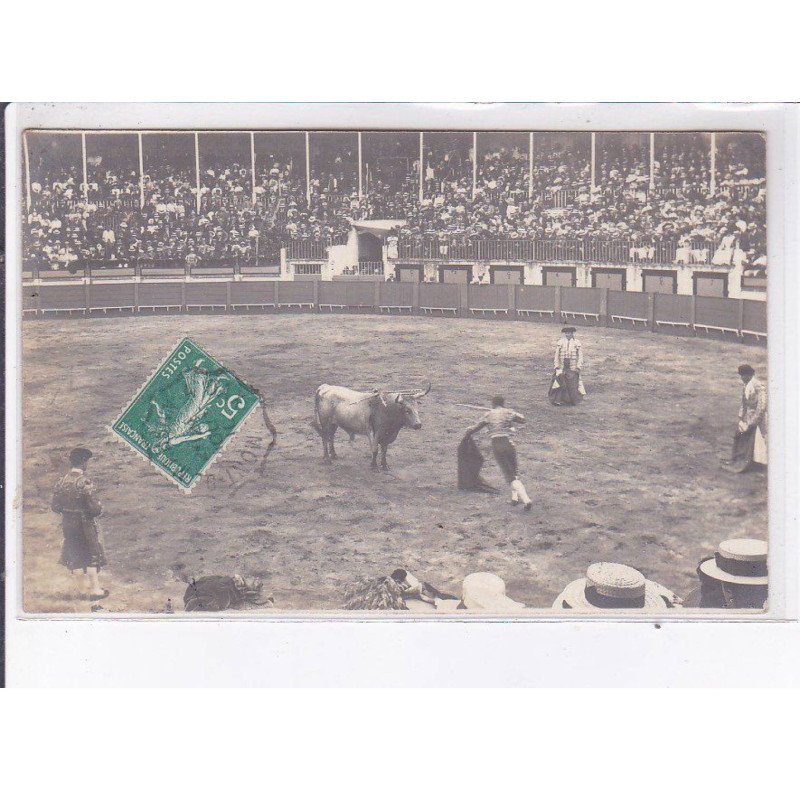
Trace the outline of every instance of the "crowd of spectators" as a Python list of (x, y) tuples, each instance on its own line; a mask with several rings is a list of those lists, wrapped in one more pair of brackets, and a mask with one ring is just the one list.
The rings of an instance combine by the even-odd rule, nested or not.
[(402, 219), (401, 236), (458, 240), (502, 238), (623, 240), (645, 255), (658, 242), (670, 242), (686, 251), (706, 242), (706, 260), (729, 264), (738, 259), (752, 268), (766, 267), (766, 215), (763, 141), (733, 139), (718, 148), (715, 186), (710, 190), (711, 166), (702, 141), (666, 134), (655, 155), (651, 171), (647, 141), (598, 146), (594, 186), (586, 149), (543, 147), (536, 151), (533, 170), (529, 171), (527, 149), (503, 146), (480, 151), (473, 188), (472, 150), (467, 147), (426, 154), (422, 172), (423, 192), (419, 192), (419, 162), (411, 163), (406, 175), (371, 173), (359, 197), (357, 166), (354, 174), (351, 150), (312, 170), (307, 186), (304, 164), (297, 159), (263, 158), (252, 177), (249, 162), (204, 165), (198, 182), (194, 169), (149, 165), (140, 184), (138, 172), (91, 162), (86, 187), (79, 175), (38, 163), (33, 174), (25, 234), (26, 263), (41, 268), (68, 266), (85, 260), (123, 264), (138, 261), (179, 261), (190, 265), (214, 259), (273, 262), (280, 247), (293, 239), (343, 243), (353, 219)]
[(589, 162), (561, 149), (536, 155), (530, 176), (526, 154), (514, 149), (486, 153), (481, 162), (474, 198), (471, 185), (463, 178), (429, 184), (423, 201), (408, 197), (405, 233), (414, 237), (439, 237), (457, 243), (471, 238), (618, 240), (630, 243), (630, 249), (643, 259), (651, 258), (657, 243), (669, 243), (677, 253), (692, 253), (694, 259), (722, 264), (742, 263), (755, 268), (766, 267), (766, 195), (762, 156), (735, 141), (718, 154), (715, 191), (710, 191), (710, 169), (707, 149), (704, 162), (697, 146), (684, 151), (673, 141), (653, 163), (653, 179), (651, 185), (648, 147), (634, 144), (598, 148), (594, 188)]

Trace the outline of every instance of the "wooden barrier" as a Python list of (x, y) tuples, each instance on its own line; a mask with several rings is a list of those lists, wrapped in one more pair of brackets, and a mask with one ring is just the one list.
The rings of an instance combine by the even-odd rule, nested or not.
[(379, 282), (378, 298), (379, 302), (379, 313), (414, 313), (414, 296), (418, 291), (419, 283)]
[(557, 310), (560, 318), (560, 308), (556, 309), (556, 287), (520, 285), (515, 287), (516, 293), (516, 307), (517, 315), (521, 317), (545, 319), (555, 319)]
[(460, 300), (459, 284), (432, 284), (424, 283), (419, 285), (419, 307), (423, 314), (436, 314), (458, 316), (462, 308)]
[(318, 309), (316, 281), (279, 281), (276, 286), (277, 298), (277, 305), (278, 309), (313, 310)]
[(509, 306), (509, 293), (506, 285), (469, 285), (467, 291), (468, 304), (469, 312), (474, 316), (502, 316), (508, 316), (515, 310)]
[(584, 288), (562, 287), (561, 291), (562, 309), (561, 307), (562, 318), (566, 321), (600, 322), (601, 300), (604, 290), (595, 288)]
[(89, 305), (85, 283), (43, 284), (38, 287), (39, 295), (39, 309), (41, 314), (60, 313), (58, 312), (71, 314), (76, 313), (83, 314), (87, 313)]
[(164, 310), (169, 311), (173, 310), (182, 311), (184, 307), (183, 289), (186, 284), (175, 282), (146, 282), (138, 285), (138, 310)]
[(694, 325), (695, 331), (701, 330), (706, 333), (712, 332), (726, 334), (740, 335), (739, 322), (739, 300), (716, 297), (695, 296), (695, 316)]
[(318, 285), (318, 306), (321, 311), (377, 311), (379, 305), (376, 301), (377, 290), (375, 281), (340, 281), (336, 282), (320, 281)]
[(665, 294), (655, 294), (654, 299), (655, 329), (670, 329), (674, 331), (693, 331), (693, 314), (694, 300), (692, 296)]
[(647, 294), (614, 290), (608, 290), (608, 315), (610, 323), (623, 326), (634, 327), (641, 325), (645, 329), (653, 322), (649, 310), (649, 298)]
[[(376, 310), (376, 295), (375, 282), (352, 281), (344, 284), (346, 288), (346, 299), (348, 308), (352, 310), (357, 310), (372, 311)], [(320, 284), (321, 289), (324, 284)]]
[(233, 282), (229, 283), (231, 309), (235, 311), (241, 308), (248, 310), (253, 308), (264, 309), (276, 309), (275, 282), (271, 281), (248, 281), (246, 282)]
[(740, 337), (759, 342), (767, 340), (767, 305), (762, 301), (621, 291), (605, 289), (522, 285), (482, 285), (391, 283), (380, 281), (336, 281), (206, 280), (176, 281), (167, 279), (139, 281), (63, 282), (24, 283), (22, 294), (23, 315), (44, 317), (58, 314), (169, 312), (280, 310), (412, 314), (451, 316), (490, 316), (503, 319), (536, 319), (560, 325), (565, 321), (641, 329), (665, 333), (685, 333)]
[(321, 282), (318, 288), (318, 305), (319, 309), (324, 311), (343, 310), (347, 310), (348, 306), (347, 291), (347, 284), (343, 282)]
[(227, 287), (227, 282), (210, 282), (194, 281), (185, 283), (184, 304), (187, 310), (227, 310), (229, 305)]
[(742, 310), (741, 335), (755, 337), (758, 341), (762, 338), (766, 339), (767, 333), (767, 315), (765, 302), (745, 299), (741, 301)]
[(112, 283), (89, 284), (89, 311), (102, 311), (105, 315), (110, 311), (136, 311), (137, 306), (136, 287), (135, 283), (116, 284)]
[(34, 316), (39, 314), (40, 308), (40, 292), (38, 286), (31, 284), (23, 284), (21, 296), (22, 316), (30, 315)]

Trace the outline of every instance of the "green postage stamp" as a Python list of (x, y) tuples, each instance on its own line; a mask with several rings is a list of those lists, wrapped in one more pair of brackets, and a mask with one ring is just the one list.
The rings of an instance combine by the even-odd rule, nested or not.
[(243, 382), (188, 338), (183, 338), (112, 425), (111, 430), (170, 479), (188, 492), (260, 401), (258, 392)]

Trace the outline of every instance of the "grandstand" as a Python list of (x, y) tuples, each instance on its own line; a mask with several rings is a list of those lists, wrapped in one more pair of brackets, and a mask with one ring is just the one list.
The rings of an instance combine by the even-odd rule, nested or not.
[[(568, 296), (571, 289), (686, 295), (748, 301), (764, 300), (767, 269), (765, 139), (760, 133), (349, 131), (34, 131), (24, 137), (25, 168), (24, 282), (43, 287), (26, 298), (28, 313), (163, 309), (274, 307), (257, 299), (282, 292), (258, 286), (262, 282), (351, 280), (419, 283), (504, 284), (551, 287)], [(358, 308), (436, 308), (423, 304), (425, 287), (413, 290), (418, 302), (393, 302), (392, 288), (376, 286), (372, 304), (358, 303)], [(458, 294), (458, 303), (439, 307), (473, 313), (466, 294)], [(504, 312), (517, 314), (520, 307), (512, 290)], [(341, 291), (316, 287), (309, 302), (318, 309), (320, 293)], [(327, 307), (348, 307), (350, 303), (322, 303)], [(187, 295), (210, 302), (187, 303)], [(656, 328), (657, 319), (639, 315)]]

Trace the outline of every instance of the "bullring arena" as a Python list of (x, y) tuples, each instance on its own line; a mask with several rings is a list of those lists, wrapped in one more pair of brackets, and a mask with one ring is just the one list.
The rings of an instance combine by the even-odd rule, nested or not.
[[(694, 586), (696, 562), (726, 537), (767, 535), (767, 494), (764, 474), (730, 475), (719, 468), (729, 449), (741, 391), (735, 366), (748, 360), (765, 376), (766, 349), (740, 339), (698, 338), (585, 325), (578, 331), (586, 349), (587, 401), (575, 408), (552, 408), (546, 398), (558, 325), (553, 321), (287, 312), (74, 318), (24, 321), (24, 529), (25, 611), (86, 611), (69, 597), (67, 573), (57, 564), (60, 545), (58, 519), (49, 509), (51, 490), (71, 446), (80, 441), (96, 453), (92, 468), (105, 509), (102, 523), (112, 560), (106, 580), (112, 594), (103, 604), (106, 611), (162, 612), (168, 597), (176, 601), (185, 589), (175, 573), (260, 576), (278, 611), (341, 609), (343, 586), (357, 575), (378, 576), (400, 566), (456, 595), (466, 573), (491, 571), (505, 578), (510, 596), (532, 607), (548, 608), (559, 591), (595, 560), (626, 562), (681, 595)], [(263, 391), (279, 437), (277, 447), (264, 459), (269, 434), (256, 413), (188, 497), (104, 431), (174, 342), (185, 334)], [(311, 427), (314, 389), (322, 382), (362, 387), (420, 384), (430, 379), (434, 387), (421, 404), (422, 430), (403, 430), (390, 451), (389, 474), (371, 472), (366, 439), (351, 444), (339, 433), (340, 461), (324, 464), (319, 437)], [(455, 448), (465, 428), (481, 414), (458, 404), (484, 405), (499, 388), (528, 421), (517, 437), (521, 472), (535, 503), (531, 514), (511, 507), (506, 497), (458, 492), (455, 477)], [(502, 489), (502, 477), (488, 454), (484, 476)]]
[[(31, 131), (23, 135), (25, 210), (22, 241), (24, 609), (29, 612), (89, 612), (91, 603), (71, 594), (68, 571), (58, 564), (62, 535), (50, 499), (72, 448), (83, 444), (95, 453), (90, 469), (105, 510), (101, 518), (109, 560), (102, 582), (110, 592), (96, 611), (180, 613), (187, 578), (214, 575), (259, 578), (269, 602), (255, 613), (342, 610), (346, 586), (360, 576), (375, 578), (401, 568), (455, 597), (469, 573), (491, 572), (505, 580), (507, 595), (533, 609), (548, 609), (563, 588), (598, 560), (628, 564), (683, 598), (697, 585), (697, 560), (713, 554), (722, 539), (767, 537), (766, 472), (730, 473), (719, 462), (730, 454), (742, 390), (736, 367), (747, 362), (766, 381), (766, 138), (760, 132), (458, 131)], [(279, 438), (273, 449), (263, 417), (252, 415), (188, 496), (183, 494), (106, 430), (177, 341), (186, 336), (262, 393)], [(420, 404), (421, 430), (403, 430), (389, 450), (389, 473), (371, 471), (368, 442), (338, 434), (339, 461), (326, 463), (313, 420), (315, 389), (324, 383), (368, 390), (420, 389), (433, 385)], [(516, 435), (520, 474), (534, 501), (530, 513), (512, 505), (485, 436), (477, 437), (486, 459), (483, 473), (498, 495), (459, 492), (456, 482), (456, 447), (497, 392), (528, 419)], [(586, 400), (574, 408), (548, 404), (555, 342), (563, 324), (575, 325), (583, 345)]]

